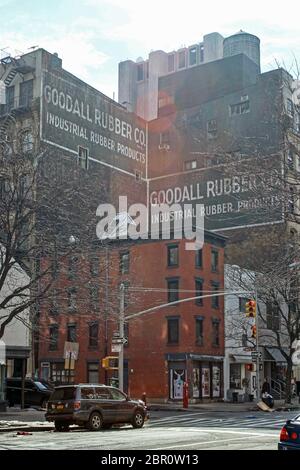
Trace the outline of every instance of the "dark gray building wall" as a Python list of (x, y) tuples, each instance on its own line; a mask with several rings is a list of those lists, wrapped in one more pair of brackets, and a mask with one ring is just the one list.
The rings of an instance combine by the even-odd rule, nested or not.
[[(166, 76), (159, 79), (159, 93), (163, 95), (166, 94), (173, 97), (175, 105), (177, 110), (181, 110), (199, 105), (206, 102), (211, 101), (238, 90), (240, 90), (257, 82), (259, 71), (258, 65), (243, 54), (233, 56), (212, 62)], [(168, 113), (168, 107), (159, 109), (159, 116), (163, 115)]]

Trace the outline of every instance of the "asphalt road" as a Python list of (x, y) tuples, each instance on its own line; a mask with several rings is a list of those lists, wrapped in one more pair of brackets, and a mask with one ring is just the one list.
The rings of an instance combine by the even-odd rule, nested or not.
[(97, 432), (91, 432), (74, 427), (70, 432), (61, 433), (52, 431), (34, 432), (29, 435), (18, 436), (15, 432), (0, 434), (0, 449), (22, 450), (27, 449), (41, 449), (52, 450), (65, 449), (118, 450), (157, 450), (170, 452), (177, 450), (227, 450), (276, 450), (280, 431), (287, 418), (293, 417), (296, 413), (274, 413), (270, 414), (260, 413), (218, 413), (188, 412), (182, 413), (174, 412), (152, 412), (150, 421), (141, 429), (134, 429), (130, 426)]

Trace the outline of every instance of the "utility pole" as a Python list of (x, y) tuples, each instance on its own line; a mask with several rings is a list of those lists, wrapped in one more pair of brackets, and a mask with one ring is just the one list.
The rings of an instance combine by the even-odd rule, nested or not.
[(120, 303), (119, 324), (119, 336), (122, 341), (120, 344), (119, 361), (118, 366), (118, 370), (119, 388), (122, 392), (123, 390), (123, 374), (124, 352), (124, 345), (123, 341), (124, 337), (124, 322), (125, 300), (125, 287), (123, 283), (121, 283), (120, 288)]
[(255, 282), (255, 301), (256, 305), (255, 308), (256, 312), (255, 317), (256, 339), (256, 355), (257, 353), (256, 362), (256, 370), (257, 368), (256, 376), (257, 396), (257, 400), (261, 399), (260, 398), (260, 366), (259, 347), (259, 343), (258, 322), (258, 302), (257, 287)]

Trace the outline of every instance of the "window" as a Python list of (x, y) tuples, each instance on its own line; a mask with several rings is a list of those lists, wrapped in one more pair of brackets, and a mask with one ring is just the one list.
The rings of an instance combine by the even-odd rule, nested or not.
[(180, 51), (179, 50), (178, 57), (178, 68), (181, 69), (186, 67), (186, 51), (184, 50)]
[(19, 105), (27, 107), (30, 106), (33, 99), (33, 80), (27, 80), (29, 81), (22, 82), (20, 85), (20, 100)]
[(241, 364), (230, 364), (230, 388), (233, 389), (241, 389)]
[(121, 274), (125, 274), (129, 273), (129, 267), (130, 257), (129, 252), (124, 252), (126, 253), (120, 253), (120, 272)]
[[(87, 364), (87, 379), (88, 383), (90, 383), (94, 384), (99, 383), (99, 364), (96, 362), (91, 362)], [(97, 394), (97, 390), (98, 390), (96, 387), (95, 391)], [(101, 393), (103, 393), (102, 390), (101, 388)]]
[(202, 45), (200, 45), (200, 62), (204, 62), (204, 46)]
[(70, 256), (69, 258), (68, 275), (68, 279), (71, 280), (75, 279), (77, 271), (78, 258), (75, 256)]
[(49, 348), (50, 351), (54, 351), (57, 350), (58, 346), (58, 326), (56, 325), (52, 325), (54, 326), (50, 326), (49, 331), (49, 335), (50, 339)]
[(144, 80), (144, 63), (141, 63), (137, 65), (137, 81), (140, 81)]
[(293, 103), (291, 99), (287, 99), (287, 113), (291, 116), (295, 115), (294, 114), (294, 108)]
[(276, 304), (271, 302), (267, 302), (266, 307), (266, 312), (267, 328), (273, 331), (279, 331), (280, 329), (280, 317), (279, 306)]
[(202, 268), (203, 262), (203, 254), (202, 249), (200, 249), (195, 251), (195, 266), (198, 268)]
[(15, 104), (14, 106), (15, 100), (15, 87), (13, 86), (6, 88), (6, 100), (7, 110), (10, 111), (10, 110), (15, 108)]
[(217, 272), (218, 270), (218, 251), (213, 249), (212, 251), (211, 249), (211, 271), (213, 272)]
[(212, 119), (212, 120), (207, 121), (207, 135), (208, 139), (211, 139), (217, 137), (217, 121), (216, 119)]
[(171, 303), (179, 300), (179, 291), (178, 293), (179, 285), (179, 280), (177, 279), (169, 279), (168, 281), (167, 279), (168, 297), (168, 302)]
[(95, 277), (99, 275), (99, 259), (96, 257), (94, 257), (90, 259), (90, 272), (93, 277)]
[(292, 169), (293, 169), (294, 165), (294, 158), (292, 149), (289, 149), (287, 153), (287, 163), (289, 168)]
[(54, 253), (53, 260), (51, 264), (51, 273), (52, 279), (57, 279), (57, 278), (59, 274), (59, 266), (57, 257), (57, 253)]
[[(219, 308), (219, 296), (216, 295), (211, 298), (212, 304), (212, 308)], [(215, 282), (212, 282), (212, 293), (218, 293), (219, 291), (219, 283)]]
[(21, 142), (22, 140), (22, 152), (24, 153), (28, 153), (32, 152), (33, 148), (33, 137), (32, 132), (28, 130), (28, 131), (23, 132), (22, 135)]
[(51, 299), (50, 314), (54, 315), (58, 314), (59, 309), (58, 304), (58, 290), (54, 288), (53, 290), (52, 288)]
[(292, 186), (291, 185), (290, 189), (288, 201), (288, 208), (289, 212), (293, 214), (295, 209), (295, 198), (294, 187)]
[(195, 321), (196, 339), (196, 343), (198, 346), (202, 346), (203, 344), (203, 318), (201, 317), (196, 317)]
[(168, 131), (167, 132), (161, 133), (160, 134), (160, 145), (162, 146), (166, 145), (170, 145), (170, 135)]
[(169, 318), (167, 319), (168, 335), (168, 344), (178, 344), (179, 340), (179, 318)]
[(231, 116), (244, 114), (250, 112), (250, 102), (248, 99), (247, 101), (243, 101), (239, 103), (232, 105), (230, 105), (230, 114)]
[(298, 111), (296, 114), (295, 112), (294, 128), (294, 129), (296, 133), (300, 133), (300, 114)]
[(86, 148), (79, 146), (78, 149), (78, 165), (82, 168), (86, 170), (88, 169), (89, 163), (89, 150)]
[(98, 345), (98, 340), (99, 326), (97, 322), (93, 323), (92, 322), (89, 326), (89, 347), (92, 348), (96, 348)]
[(77, 341), (76, 324), (68, 324), (67, 327), (67, 341), (70, 342), (75, 342)]
[(189, 66), (192, 66), (197, 64), (197, 46), (196, 46), (189, 48)]
[[(95, 387), (95, 398), (98, 399), (104, 399), (111, 400), (111, 396), (109, 390), (107, 388), (101, 387)], [(98, 382), (98, 379), (97, 380)]]
[(113, 400), (118, 401), (124, 401), (126, 400), (126, 396), (120, 391), (116, 389), (112, 389), (112, 388), (109, 390)]
[(197, 167), (197, 161), (195, 160), (191, 160), (193, 161), (188, 161), (184, 163), (185, 170), (189, 171), (190, 170), (196, 169)]
[(71, 287), (73, 288), (68, 289), (68, 309), (71, 313), (71, 311), (75, 311), (77, 307), (76, 305), (77, 297), (77, 290), (75, 287)]
[(168, 261), (168, 267), (178, 266), (179, 264), (179, 249), (178, 245), (170, 245), (167, 247), (168, 251), (168, 258), (167, 263)]
[(220, 346), (219, 329), (219, 320), (212, 320), (212, 345), (215, 346)]
[[(202, 296), (203, 294), (203, 280), (201, 279), (196, 279), (195, 282), (195, 297), (198, 296)], [(203, 304), (203, 299), (201, 298), (197, 298), (199, 299), (195, 299), (195, 304), (199, 306), (202, 306)]]
[(94, 309), (96, 309), (98, 307), (99, 299), (99, 289), (98, 285), (93, 285), (89, 287), (90, 297), (90, 306)]
[(175, 69), (175, 54), (169, 54), (168, 57), (168, 72), (173, 72)]

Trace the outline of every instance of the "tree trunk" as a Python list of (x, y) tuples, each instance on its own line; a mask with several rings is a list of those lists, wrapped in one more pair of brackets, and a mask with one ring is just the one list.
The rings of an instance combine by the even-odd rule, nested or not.
[(292, 374), (292, 370), (293, 364), (291, 360), (288, 360), (286, 374), (286, 392), (285, 403), (289, 404), (291, 403), (292, 391), (291, 382)]

